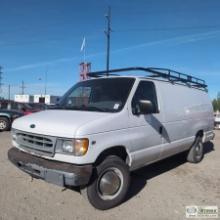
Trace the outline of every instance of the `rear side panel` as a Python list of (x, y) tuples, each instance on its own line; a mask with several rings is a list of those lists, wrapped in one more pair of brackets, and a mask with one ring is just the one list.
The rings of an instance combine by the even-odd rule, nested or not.
[(164, 147), (162, 157), (165, 157), (185, 150), (189, 148), (193, 142), (198, 131), (208, 132), (213, 130), (213, 111), (211, 103), (207, 93), (203, 91), (185, 86), (181, 85), (158, 81), (157, 84), (158, 92), (160, 92), (161, 98), (161, 112), (163, 112), (163, 141)]

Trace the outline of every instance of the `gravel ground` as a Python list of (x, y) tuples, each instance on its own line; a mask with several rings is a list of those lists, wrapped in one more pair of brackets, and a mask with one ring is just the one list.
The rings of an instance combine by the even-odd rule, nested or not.
[(11, 147), (10, 140), (10, 132), (0, 133), (0, 220), (11, 220), (20, 219), (24, 220), (57, 219), (61, 220), (68, 219), (121, 219), (141, 219), (172, 220), (185, 219), (185, 206), (190, 205), (217, 205), (220, 209), (220, 131), (216, 131), (216, 136), (214, 141), (206, 144), (205, 147), (206, 152), (205, 157), (201, 163), (197, 164), (191, 164), (186, 162), (181, 154), (149, 166), (132, 173), (132, 182), (129, 194), (127, 199), (124, 203), (117, 207), (107, 211), (102, 211), (96, 210), (76, 191), (61, 188), (57, 186), (49, 184), (41, 180), (33, 180), (26, 174), (19, 170), (7, 160), (7, 150)]

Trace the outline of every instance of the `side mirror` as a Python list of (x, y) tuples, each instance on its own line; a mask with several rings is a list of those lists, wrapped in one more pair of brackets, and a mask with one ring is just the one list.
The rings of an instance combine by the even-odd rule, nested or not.
[(139, 108), (137, 112), (139, 114), (149, 114), (154, 113), (154, 109), (153, 104), (150, 100), (139, 100), (138, 104), (138, 108)]

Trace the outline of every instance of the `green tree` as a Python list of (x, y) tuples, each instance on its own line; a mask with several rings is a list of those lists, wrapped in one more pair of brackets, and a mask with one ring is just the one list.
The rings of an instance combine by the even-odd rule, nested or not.
[(213, 108), (215, 112), (218, 111), (220, 111), (220, 92), (218, 92), (217, 97), (217, 98), (212, 101)]
[(214, 112), (216, 112), (218, 110), (217, 101), (215, 98), (212, 102)]
[(220, 101), (220, 92), (218, 92), (217, 96), (217, 100)]

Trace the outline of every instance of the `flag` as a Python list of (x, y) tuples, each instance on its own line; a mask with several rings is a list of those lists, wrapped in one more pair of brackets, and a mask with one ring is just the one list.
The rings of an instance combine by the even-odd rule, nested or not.
[(85, 48), (86, 40), (84, 36), (82, 43), (80, 51), (82, 52)]

